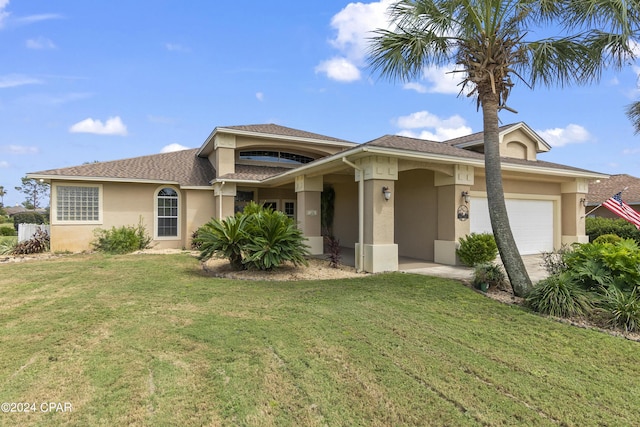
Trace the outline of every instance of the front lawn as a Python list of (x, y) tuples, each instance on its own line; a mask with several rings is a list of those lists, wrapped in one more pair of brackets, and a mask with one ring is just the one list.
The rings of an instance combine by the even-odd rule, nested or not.
[[(0, 413), (0, 425), (145, 425), (365, 426), (566, 425), (633, 425), (638, 422), (640, 343), (563, 324), (488, 299), (455, 281), (404, 274), (386, 274), (346, 280), (295, 282), (250, 282), (205, 277), (195, 257), (180, 255), (82, 255), (12, 264), (0, 264), (0, 402), (35, 402), (35, 413)], [(62, 403), (51, 411), (41, 403)]]

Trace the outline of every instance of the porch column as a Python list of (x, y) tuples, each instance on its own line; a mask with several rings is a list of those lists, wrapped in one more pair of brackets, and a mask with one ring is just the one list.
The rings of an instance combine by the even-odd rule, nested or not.
[[(362, 270), (373, 273), (398, 270), (398, 246), (394, 242), (395, 231), (394, 226), (394, 216), (395, 182), (398, 178), (398, 159), (380, 156), (370, 156), (355, 162), (361, 168), (364, 180), (363, 191), (363, 207), (364, 213), (363, 224), (364, 232), (362, 246), (356, 244), (356, 267), (362, 262)], [(384, 196), (387, 191), (389, 199)]]
[(236, 183), (220, 182), (213, 183), (215, 204), (215, 219), (222, 219), (234, 215), (235, 200), (236, 192)]
[(581, 201), (585, 199), (588, 192), (588, 181), (584, 179), (576, 179), (575, 181), (562, 184), (561, 189), (561, 245), (567, 245), (574, 243), (588, 243), (589, 239), (585, 231), (585, 208)]
[(474, 183), (474, 168), (470, 166), (455, 165), (453, 177), (442, 173), (436, 172), (434, 181), (437, 191), (438, 217), (437, 238), (434, 243), (434, 262), (442, 264), (453, 265), (459, 264), (456, 254), (459, 238), (466, 236), (470, 233), (470, 218), (473, 213), (472, 206), (473, 202), (470, 198), (468, 203), (463, 195), (463, 191), (469, 194)]
[(323, 176), (314, 177), (302, 176), (298, 176), (295, 180), (295, 190), (297, 197), (297, 216), (298, 226), (307, 240), (306, 244), (310, 247), (309, 252), (313, 255), (318, 255), (323, 254), (323, 238), (321, 234), (321, 194), (323, 187)]

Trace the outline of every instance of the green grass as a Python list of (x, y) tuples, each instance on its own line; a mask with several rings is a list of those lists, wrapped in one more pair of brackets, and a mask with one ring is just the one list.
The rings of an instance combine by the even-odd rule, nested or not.
[(244, 282), (205, 277), (195, 259), (187, 255), (82, 255), (42, 261), (0, 265), (0, 402), (71, 402), (72, 412), (0, 413), (0, 425), (133, 425), (150, 426), (253, 425), (257, 426), (544, 425), (588, 426), (592, 425), (631, 426), (638, 422), (640, 343), (559, 323), (488, 299), (457, 282), (414, 275), (388, 274), (349, 280), (297, 282)]

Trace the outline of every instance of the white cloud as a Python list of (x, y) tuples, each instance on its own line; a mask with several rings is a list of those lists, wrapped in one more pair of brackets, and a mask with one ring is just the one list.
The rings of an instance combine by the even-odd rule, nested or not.
[(37, 147), (31, 146), (9, 145), (4, 147), (3, 146), (3, 151), (10, 152), (8, 153), (21, 155), (28, 154), (36, 154), (40, 151)]
[(119, 116), (111, 117), (103, 124), (100, 120), (95, 120), (91, 118), (88, 118), (73, 125), (69, 128), (69, 132), (74, 133), (89, 133), (101, 135), (114, 135), (127, 136), (127, 129)]
[(62, 19), (63, 15), (51, 13), (46, 14), (41, 14), (31, 15), (23, 17), (18, 18), (15, 20), (17, 24), (25, 25), (39, 22), (49, 20), (58, 19)]
[(346, 58), (334, 58), (321, 62), (315, 69), (316, 73), (324, 73), (331, 79), (343, 82), (350, 82), (359, 80), (361, 75), (360, 70)]
[(640, 148), (630, 148), (628, 149), (624, 149), (623, 152), (624, 155), (635, 155), (640, 153)]
[(27, 48), (32, 49), (40, 50), (47, 49), (54, 49), (57, 47), (49, 38), (39, 37), (34, 39), (28, 39), (25, 44)]
[(168, 51), (183, 52), (189, 52), (192, 50), (191, 49), (187, 47), (177, 43), (167, 43), (166, 42), (165, 47)]
[(264, 93), (262, 92), (257, 92), (255, 95), (257, 100), (262, 102), (263, 100), (264, 102)]
[(9, 168), (10, 166), (10, 164), (6, 161), (4, 161), (0, 160), (0, 168)]
[(9, 0), (0, 0), (0, 29), (4, 27), (4, 24), (7, 18), (10, 14), (10, 13), (5, 11), (5, 10), (9, 3)]
[(388, 27), (389, 23), (387, 12), (388, 7), (392, 4), (393, 0), (381, 0), (376, 2), (368, 3), (355, 2), (350, 3), (332, 18), (331, 25), (337, 32), (336, 36), (330, 40), (330, 44), (339, 51), (339, 57), (324, 61), (316, 67), (316, 72), (325, 72), (329, 78), (344, 82), (360, 80), (360, 72), (359, 67), (363, 66), (367, 54), (369, 39), (375, 29)]
[(592, 137), (584, 127), (574, 124), (570, 124), (563, 128), (556, 128), (539, 131), (536, 131), (543, 139), (553, 147), (560, 147), (569, 144), (586, 142), (592, 139)]
[(9, 75), (0, 76), (0, 88), (8, 88), (32, 84), (42, 84), (43, 82), (39, 79), (23, 75), (17, 74), (7, 74)]
[(400, 117), (395, 120), (395, 124), (402, 129), (397, 135), (437, 141), (443, 141), (462, 136), (472, 133), (472, 129), (467, 125), (465, 119), (458, 115), (455, 115), (445, 119), (439, 117), (427, 111), (420, 111), (409, 115)]
[(163, 147), (160, 152), (162, 153), (166, 153), (180, 151), (185, 150), (190, 148), (177, 143), (173, 143)]

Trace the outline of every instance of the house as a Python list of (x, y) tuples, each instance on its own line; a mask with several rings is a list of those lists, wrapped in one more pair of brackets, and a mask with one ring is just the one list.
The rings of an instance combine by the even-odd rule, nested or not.
[(625, 174), (620, 174), (616, 175), (612, 175), (607, 179), (596, 180), (589, 183), (589, 190), (585, 200), (586, 210), (589, 216), (593, 216), (609, 218), (619, 218), (617, 215), (605, 207), (601, 206), (601, 204), (619, 192), (622, 192), (621, 196), (624, 202), (636, 211), (640, 212), (640, 178)]
[[(137, 224), (140, 217), (153, 234), (153, 243), (160, 248), (188, 248), (192, 232), (212, 217), (223, 218), (232, 215), (252, 200), (279, 209), (296, 220), (314, 254), (323, 253), (323, 238), (321, 232), (321, 193), (331, 187), (335, 192), (333, 234), (343, 245), (355, 251), (357, 268), (368, 272), (397, 271), (399, 256), (453, 265), (457, 263), (455, 252), (458, 239), (472, 232), (491, 231), (484, 174), (483, 133), (478, 133), (444, 142), (439, 142), (389, 135), (361, 144), (272, 124), (217, 127), (198, 149), (29, 173), (27, 177), (45, 180), (51, 184), (51, 247), (53, 251), (80, 251), (90, 249), (94, 229)], [(583, 200), (588, 192), (588, 181), (607, 178), (603, 174), (538, 160), (538, 156), (550, 150), (550, 146), (523, 122), (500, 127), (500, 145), (505, 196), (512, 229), (520, 252), (525, 254), (549, 251), (571, 242), (586, 242)]]

